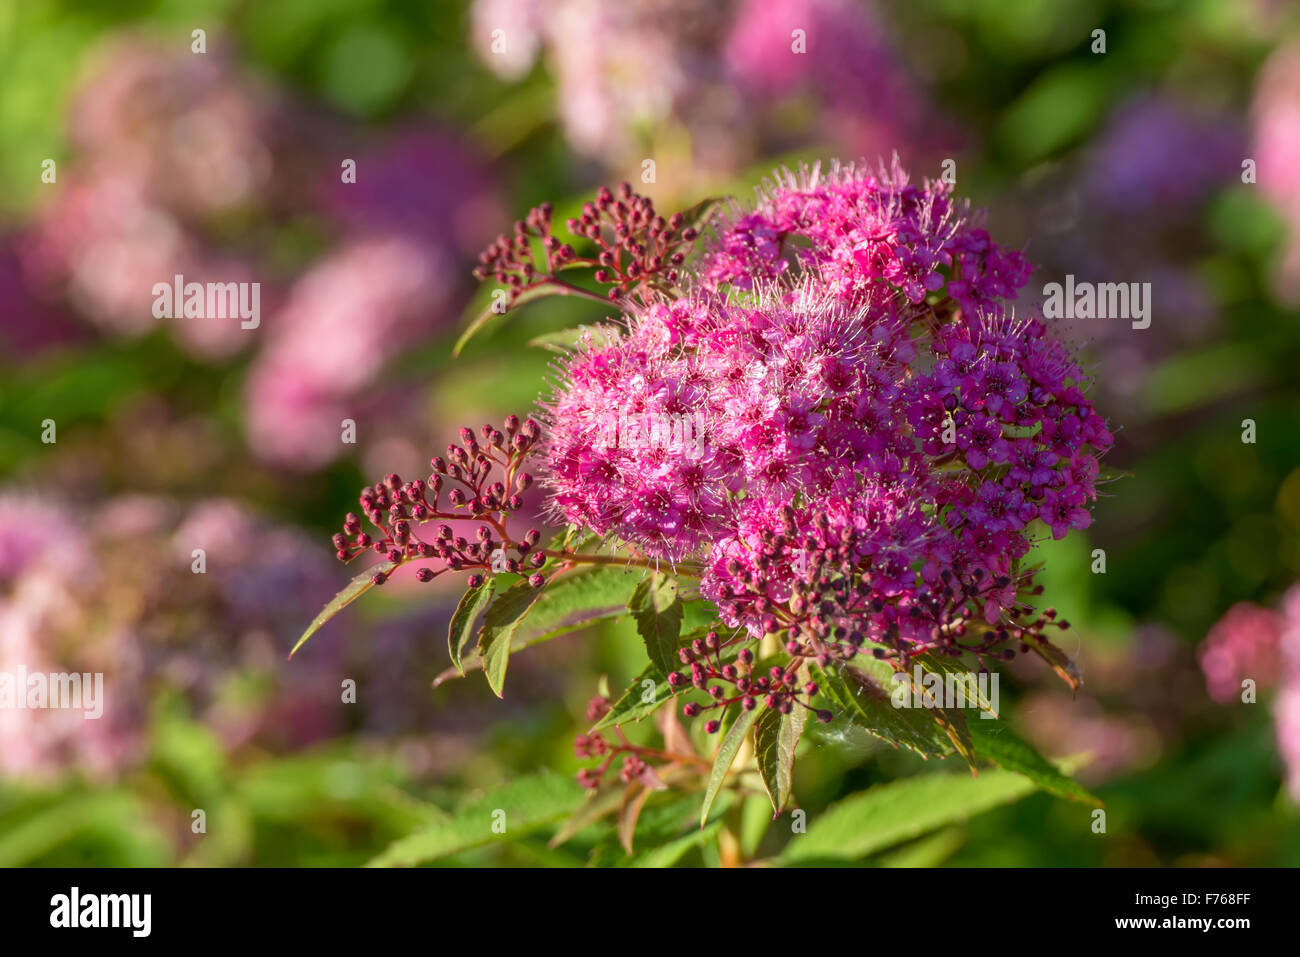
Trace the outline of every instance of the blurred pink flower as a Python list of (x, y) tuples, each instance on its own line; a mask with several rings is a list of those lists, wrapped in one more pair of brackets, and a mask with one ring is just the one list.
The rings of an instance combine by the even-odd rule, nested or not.
[[(77, 709), (0, 708), (0, 774), (48, 779), (72, 771), (108, 777), (140, 760), (146, 749), (151, 701), (161, 691), (184, 696), (193, 710), (232, 749), (252, 740), (297, 748), (342, 728), (338, 691), (344, 650), (338, 642), (323, 641), (310, 660), (288, 664), (284, 655), (302, 625), (333, 593), (336, 585), (328, 553), (297, 532), (269, 522), (235, 502), (216, 499), (185, 508), (165, 498), (127, 496), (76, 509), (12, 492), (0, 493), (0, 653), (1, 673), (103, 673), (103, 715), (90, 719)], [(202, 574), (193, 570), (194, 549), (204, 549)]]
[(137, 336), (166, 321), (189, 352), (201, 357), (219, 359), (232, 355), (251, 340), (236, 320), (159, 320), (153, 314), (153, 286), (180, 274), (199, 282), (252, 282), (256, 277), (238, 252), (224, 249), (208, 235), (209, 221), (230, 216), (265, 198), (272, 166), (267, 140), (275, 99), (234, 69), (228, 57), (217, 50), (203, 56), (168, 49), (134, 36), (107, 43), (95, 56), (89, 77), (75, 96), (68, 123), (75, 158), (61, 169), (51, 198), (22, 236), (21, 253), (29, 283), (46, 298), (63, 298), (99, 328), (114, 335)]
[(348, 448), (341, 440), (343, 418), (359, 419), (359, 394), (376, 379), (387, 362), (430, 328), (447, 304), (451, 263), (438, 248), (401, 238), (354, 241), (315, 266), (294, 285), (283, 309), (269, 320), (266, 345), (251, 368), (245, 391), (246, 428), (253, 451), (266, 461), (303, 470), (316, 468), (342, 455)]
[[(569, 142), (579, 152), (615, 167), (641, 162), (652, 145), (661, 154), (684, 140), (699, 173), (718, 176), (732, 172), (768, 148), (788, 148), (789, 118), (769, 123), (775, 100), (813, 96), (813, 136), (826, 136), (846, 153), (885, 155), (949, 136), (893, 52), (868, 7), (848, 0), (723, 0), (703, 5), (685, 0), (629, 0), (605, 4), (582, 0), (475, 0), (471, 20), (472, 41), (485, 64), (505, 80), (520, 80), (544, 50), (556, 82), (559, 117)], [(806, 53), (792, 50), (794, 29), (805, 30)], [(662, 138), (651, 144), (649, 131)]]
[(206, 217), (251, 204), (270, 180), (272, 163), (267, 141), (273, 122), (274, 98), (269, 90), (236, 69), (228, 51), (215, 49), (201, 56), (173, 43), (166, 45), (133, 35), (111, 41), (98, 50), (88, 79), (77, 93), (68, 120), (73, 146), (82, 154), (145, 185), (151, 198), (184, 216)]
[(1270, 57), (1260, 72), (1251, 109), (1258, 183), (1274, 203), (1289, 227), (1289, 237), (1276, 278), (1277, 294), (1288, 304), (1300, 303), (1300, 42), (1293, 41), (1279, 47)]
[(1212, 697), (1224, 704), (1240, 695), (1240, 682), (1245, 678), (1255, 679), (1258, 688), (1279, 687), (1272, 704), (1278, 749), (1286, 770), (1286, 786), (1291, 797), (1300, 804), (1300, 585), (1294, 585), (1283, 595), (1279, 613), (1247, 603), (1236, 604), (1214, 627), (1201, 647), (1201, 662)]
[(1260, 686), (1272, 685), (1278, 672), (1278, 640), (1284, 624), (1282, 616), (1273, 611), (1245, 602), (1233, 606), (1212, 629), (1200, 648), (1199, 657), (1210, 696), (1221, 704), (1236, 700), (1242, 692), (1241, 682), (1249, 677)]

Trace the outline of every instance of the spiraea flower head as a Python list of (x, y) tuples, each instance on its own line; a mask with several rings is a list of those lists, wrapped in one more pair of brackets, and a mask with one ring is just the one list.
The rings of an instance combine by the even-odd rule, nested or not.
[[(1047, 629), (1068, 627), (1051, 609), (1037, 610), (1035, 571), (1025, 560), (1036, 541), (1088, 527), (1101, 476), (1100, 459), (1114, 443), (1108, 426), (1087, 396), (1089, 377), (1046, 322), (1015, 307), (1031, 269), (1023, 256), (994, 242), (975, 213), (944, 183), (913, 184), (896, 160), (889, 166), (838, 165), (779, 173), (750, 210), (736, 209), (689, 260), (696, 233), (680, 214), (666, 220), (628, 186), (600, 192), (567, 227), (578, 243), (594, 247), (594, 257), (559, 241), (551, 232), (551, 209), (539, 206), (480, 257), (479, 278), (495, 278), (511, 301), (549, 291), (618, 303), (617, 320), (589, 328), (556, 364), (553, 391), (541, 404), (527, 441), (554, 520), (595, 533), (644, 567), (684, 566), (717, 614), (716, 629), (679, 650), (683, 670), (667, 675), (670, 687), (705, 691), (711, 703), (685, 705), (688, 718), (711, 708), (811, 708), (817, 689), (806, 668), (871, 655), (902, 667), (922, 652), (987, 661), (1037, 649), (1074, 684), (1065, 656), (1045, 654)], [(374, 542), (352, 517), (337, 545), (342, 559), (370, 546), (395, 562), (434, 556), (451, 567), (483, 570), (495, 529), (507, 546), (501, 495), (485, 498), (490, 467), (513, 474), (519, 463), (478, 450), (471, 434), (420, 490), (392, 479), (363, 493), (362, 509), (384, 534)], [(468, 550), (448, 532), (430, 543), (417, 538), (414, 523), (442, 515), (439, 475), (469, 485), (446, 493), (450, 508), (476, 503), (489, 519), (486, 545)], [(755, 666), (752, 644), (765, 637), (786, 650), (785, 664)], [(573, 267), (591, 268), (604, 297), (559, 276)]]
[(1030, 271), (1022, 256), (998, 246), (944, 184), (912, 185), (898, 164), (872, 170), (854, 165), (782, 174), (753, 211), (735, 216), (703, 255), (703, 282), (679, 296), (625, 309), (620, 323), (589, 331), (576, 351), (559, 364), (558, 387), (544, 407), (543, 476), (556, 517), (622, 541), (655, 558), (699, 563), (701, 594), (717, 605), (722, 620), (754, 637), (778, 633), (798, 657), (848, 660), (866, 645), (902, 660), (920, 650), (997, 655), (1061, 624), (1032, 610), (1033, 572), (1020, 566), (1038, 534), (1059, 537), (1090, 524), (1102, 456), (1114, 440), (1086, 395), (1087, 377), (1071, 353), (1037, 317), (1017, 317), (1011, 299)]

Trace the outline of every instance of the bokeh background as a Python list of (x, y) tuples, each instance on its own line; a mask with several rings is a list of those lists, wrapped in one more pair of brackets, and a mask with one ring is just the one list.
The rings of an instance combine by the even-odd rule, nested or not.
[[(1281, 600), (1300, 572), (1300, 18), (1285, 0), (672, 0), (276, 1), (0, 1), (0, 671), (105, 671), (109, 707), (97, 723), (68, 712), (0, 711), (0, 865), (348, 865), (361, 863), (466, 795), (544, 766), (575, 773), (572, 738), (603, 675), (617, 689), (641, 669), (643, 646), (623, 623), (569, 635), (516, 657), (504, 702), (473, 677), (430, 687), (447, 665), (445, 631), (456, 592), (399, 580), (349, 608), (290, 663), (285, 653), (314, 613), (353, 573), (336, 563), (328, 540), (362, 484), (392, 471), (416, 476), (457, 429), (532, 407), (549, 359), (529, 338), (603, 316), (594, 303), (548, 299), (497, 325), (451, 359), (456, 332), (483, 298), (468, 276), (478, 250), (533, 203), (579, 204), (598, 184), (629, 179), (666, 211), (718, 194), (746, 198), (773, 166), (834, 157), (900, 157), (918, 178), (955, 159), (958, 191), (986, 208), (995, 238), (1025, 248), (1038, 268), (1021, 301), (1060, 277), (1154, 284), (1151, 328), (1095, 319), (1062, 329), (1090, 357), (1100, 407), (1120, 431), (1110, 465), (1120, 472), (1086, 534), (1041, 547), (1049, 595), (1074, 625), (1065, 642), (1086, 682), (1074, 698), (1045, 668), (1014, 665), (1004, 677), (1003, 706), (1021, 733), (1050, 755), (1091, 754), (1079, 776), (1107, 802), (1107, 834), (1093, 834), (1087, 809), (1039, 794), (875, 863), (994, 865), (1300, 865), (1300, 681), (1271, 646), (1260, 653), (1258, 703), (1212, 699), (1196, 650), (1234, 605), (1226, 640), (1254, 648), (1287, 633)], [(800, 760), (795, 793), (810, 813), (843, 795), (916, 768), (913, 759), (828, 737)], [(174, 276), (262, 283), (261, 324), (153, 318), (151, 286)], [(576, 864), (619, 857), (607, 833), (551, 850), (544, 834), (460, 856), (459, 863)], [(357, 421), (357, 444), (339, 442), (340, 419)], [(806, 30), (808, 54), (790, 54), (794, 29)], [(340, 701), (343, 679), (357, 681), (356, 704)], [(192, 549), (206, 550), (206, 574), (191, 572)], [(341, 183), (343, 160), (356, 160), (357, 183)], [(194, 808), (206, 810), (207, 834), (192, 833)], [(1094, 574), (1092, 548), (1106, 550), (1106, 573)], [(1255, 160), (1257, 182), (1242, 183), (1242, 160)], [(707, 846), (681, 862), (717, 863)], [(205, 30), (206, 53), (192, 53), (193, 30)]]

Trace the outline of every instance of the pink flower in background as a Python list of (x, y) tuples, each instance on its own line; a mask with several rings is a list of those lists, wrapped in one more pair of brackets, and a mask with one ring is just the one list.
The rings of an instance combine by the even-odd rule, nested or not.
[[(932, 148), (952, 137), (900, 60), (871, 4), (846, 0), (744, 0), (736, 5), (722, 52), (731, 78), (758, 103), (812, 93), (827, 107), (826, 131), (841, 143), (845, 152), (869, 155), (913, 148)], [(796, 36), (803, 44), (804, 52), (795, 52)]]
[[(849, 153), (878, 153), (911, 146), (926, 148), (951, 137), (895, 55), (867, 7), (844, 0), (726, 0), (705, 4), (679, 0), (628, 0), (618, 3), (594, 3), (587, 0), (476, 0), (471, 17), (471, 39), (483, 62), (505, 80), (519, 81), (543, 51), (555, 77), (560, 121), (574, 150), (616, 167), (640, 162), (651, 146), (661, 158), (680, 146), (701, 171), (714, 175), (729, 174), (765, 150), (789, 148), (790, 117), (775, 117), (777, 102), (809, 94), (819, 107), (805, 123)], [(792, 30), (805, 30), (807, 52), (792, 50)], [(671, 175), (671, 165), (661, 161), (660, 177)], [(649, 142), (650, 131), (657, 131), (661, 139)]]
[(39, 292), (52, 296), (62, 293), (81, 314), (103, 329), (119, 335), (137, 335), (151, 330), (159, 321), (152, 312), (154, 283), (169, 281), (176, 272), (194, 274), (197, 253), (191, 238), (169, 212), (151, 202), (145, 183), (113, 168), (103, 167), (68, 176), (55, 201), (41, 211), (19, 247), (30, 281)]
[(214, 238), (213, 223), (265, 200), (273, 162), (267, 137), (275, 109), (267, 92), (236, 72), (228, 58), (216, 52), (202, 56), (170, 51), (138, 37), (107, 43), (74, 101), (68, 123), (75, 159), (61, 167), (52, 199), (39, 210), (19, 245), (29, 283), (44, 297), (64, 299), (98, 328), (115, 335), (136, 336), (167, 322), (188, 352), (209, 359), (224, 359), (252, 342), (237, 320), (168, 320), (155, 317), (153, 286), (179, 274), (198, 282), (256, 282), (243, 250), (225, 247)]
[[(472, 260), (491, 237), (491, 226), (505, 215), (488, 165), (452, 134), (429, 128), (408, 127), (356, 153), (357, 173), (356, 183), (343, 183), (336, 167), (316, 187), (316, 199), (321, 209), (351, 237), (360, 238), (396, 234), (437, 247), (463, 260)], [(458, 285), (463, 278), (458, 274), (448, 277), (448, 285)]]
[(1224, 704), (1240, 699), (1243, 679), (1253, 679), (1259, 689), (1278, 688), (1272, 705), (1278, 749), (1286, 769), (1288, 792), (1300, 803), (1300, 585), (1292, 587), (1282, 598), (1279, 613), (1246, 602), (1235, 605), (1215, 626), (1200, 647), (1200, 661), (1211, 697)]
[(1251, 111), (1254, 130), (1254, 147), (1259, 185), (1272, 200), (1289, 227), (1289, 240), (1279, 267), (1276, 283), (1278, 295), (1290, 305), (1300, 303), (1300, 43), (1292, 42), (1279, 47), (1271, 56), (1259, 74)]
[[(270, 523), (233, 501), (211, 500), (186, 508), (162, 497), (126, 496), (78, 508), (12, 492), (0, 493), (0, 673), (103, 673), (103, 715), (93, 719), (70, 709), (0, 709), (0, 774), (47, 779), (77, 769), (94, 776), (112, 776), (143, 758), (146, 748), (151, 701), (161, 691), (179, 693), (231, 749), (252, 740), (297, 748), (338, 730), (343, 722), (337, 707), (341, 647), (326, 646), (319, 658), (289, 667), (284, 657), (305, 616), (309, 617), (335, 590), (328, 557), (300, 532)], [(239, 686), (255, 677), (269, 691), (260, 697)], [(193, 573), (194, 549), (203, 549), (204, 574)]]
[(78, 343), (86, 338), (85, 330), (63, 310), (34, 294), (26, 279), (18, 253), (18, 243), (15, 237), (0, 237), (0, 354), (31, 358), (46, 349), (65, 344)]
[(1284, 623), (1283, 617), (1274, 611), (1245, 602), (1234, 605), (1212, 629), (1200, 649), (1199, 657), (1211, 698), (1221, 703), (1237, 700), (1242, 692), (1241, 681), (1250, 677), (1260, 686), (1271, 685), (1277, 678), (1279, 662), (1278, 651), (1279, 639)]
[(266, 461), (305, 470), (321, 466), (349, 451), (341, 439), (343, 418), (359, 419), (363, 390), (373, 384), (387, 362), (422, 335), (436, 329), (447, 305), (452, 265), (438, 249), (402, 238), (355, 241), (318, 263), (292, 287), (284, 308), (267, 322), (265, 346), (250, 369), (245, 391), (245, 418), (248, 440), (255, 453)]
[(144, 185), (151, 200), (186, 218), (202, 218), (228, 212), (260, 201), (272, 175), (272, 158), (268, 141), (275, 123), (276, 101), (273, 92), (237, 69), (228, 51), (216, 50), (196, 56), (184, 48), (139, 37), (128, 37), (107, 43), (96, 56), (90, 70), (91, 79), (80, 88), (70, 112), (69, 129), (73, 147), (81, 154)]

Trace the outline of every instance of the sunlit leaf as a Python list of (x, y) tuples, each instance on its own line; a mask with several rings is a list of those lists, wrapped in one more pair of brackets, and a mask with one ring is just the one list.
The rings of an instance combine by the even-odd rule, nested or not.
[(755, 724), (754, 734), (756, 762), (775, 814), (779, 815), (789, 799), (792, 789), (795, 751), (807, 718), (807, 709), (797, 705), (788, 714), (782, 715), (777, 708), (755, 708), (761, 713)]
[(450, 656), (454, 665), (463, 676), (462, 654), (473, 636), (475, 623), (483, 610), (492, 599), (495, 588), (495, 578), (488, 576), (478, 588), (469, 588), (462, 596), (450, 622), (448, 640)]
[(778, 859), (786, 863), (855, 860), (1020, 799), (1038, 789), (1029, 778), (1009, 771), (988, 768), (977, 775), (936, 773), (921, 775), (875, 786), (832, 805), (811, 820), (806, 834), (796, 834)]
[(1045, 758), (1030, 745), (1019, 737), (1002, 721), (972, 717), (968, 722), (977, 757), (985, 758), (1005, 769), (1025, 776), (1044, 790), (1063, 798), (1099, 807), (1103, 806), (1101, 801)]
[[(370, 862), (370, 866), (412, 866), (437, 860), (497, 841), (514, 840), (562, 819), (582, 803), (585, 792), (572, 778), (550, 773), (543, 773), (513, 781), (471, 801), (450, 816), (395, 842)], [(493, 829), (497, 822), (504, 826), (504, 832)]]
[(678, 586), (675, 579), (655, 570), (641, 581), (634, 592), (628, 607), (636, 622), (638, 631), (645, 643), (650, 660), (666, 675), (676, 669), (678, 642), (683, 614), (683, 607), (678, 595)]
[(503, 687), (513, 639), (522, 620), (540, 597), (541, 591), (532, 587), (526, 580), (517, 582), (504, 592), (488, 607), (478, 639), (478, 654), (490, 687), (498, 697), (503, 697)]
[(760, 706), (748, 711), (742, 711), (721, 742), (711, 771), (700, 816), (700, 826), (704, 827), (715, 799), (720, 791), (735, 757), (749, 732), (759, 717)]

